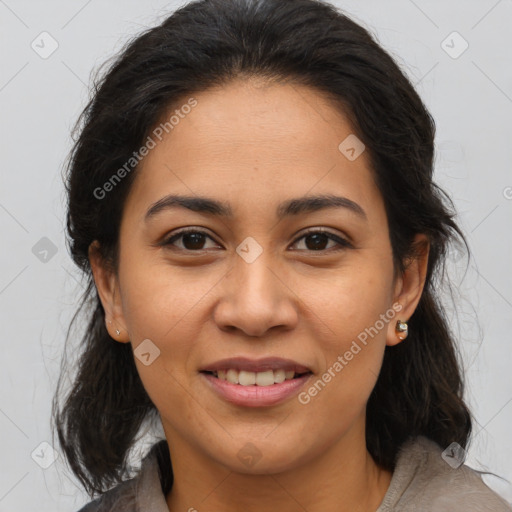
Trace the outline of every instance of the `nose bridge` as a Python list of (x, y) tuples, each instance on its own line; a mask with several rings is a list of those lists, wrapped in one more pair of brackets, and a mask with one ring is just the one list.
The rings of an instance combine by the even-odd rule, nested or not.
[(257, 247), (252, 241), (248, 241), (248, 245), (241, 244), (237, 249), (237, 255), (232, 269), (225, 277), (227, 281), (220, 302), (216, 310), (216, 321), (220, 327), (235, 327), (252, 336), (260, 336), (267, 330), (276, 326), (291, 326), (296, 320), (296, 311), (287, 288), (276, 275), (278, 266), (271, 258), (271, 252)]
[[(266, 250), (259, 253), (255, 247), (251, 247), (249, 242), (248, 246), (243, 247), (242, 243), (237, 250), (239, 257), (235, 261), (232, 278), (233, 280), (237, 303), (241, 306), (248, 307), (252, 306), (271, 311), (275, 307), (280, 295), (283, 291), (278, 289), (275, 271), (271, 271), (272, 265), (270, 251)], [(246, 253), (242, 252), (247, 249)]]

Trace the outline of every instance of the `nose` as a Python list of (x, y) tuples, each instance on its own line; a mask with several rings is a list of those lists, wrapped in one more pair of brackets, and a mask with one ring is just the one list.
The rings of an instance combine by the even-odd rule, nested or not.
[(256, 260), (250, 263), (239, 257), (235, 259), (234, 267), (225, 275), (222, 285), (222, 294), (214, 311), (214, 319), (219, 328), (226, 331), (242, 331), (246, 336), (257, 337), (263, 336), (270, 330), (289, 330), (294, 328), (298, 321), (298, 301), (296, 293), (287, 285), (283, 269), (279, 270), (279, 266), (269, 261), (264, 252)]

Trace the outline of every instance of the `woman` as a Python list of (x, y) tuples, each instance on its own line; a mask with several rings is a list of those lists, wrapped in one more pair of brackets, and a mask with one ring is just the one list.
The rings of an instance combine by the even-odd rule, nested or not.
[[(60, 442), (71, 467), (90, 495), (100, 494), (83, 511), (235, 511), (244, 510), (307, 511), (511, 510), (463, 461), (471, 430), (471, 415), (462, 397), (463, 384), (453, 339), (437, 296), (448, 244), (464, 241), (446, 195), (433, 183), (434, 122), (407, 78), (368, 32), (329, 5), (313, 0), (198, 0), (182, 8), (128, 45), (100, 82), (82, 116), (79, 137), (71, 155), (68, 178), (68, 229), (72, 257), (90, 279), (83, 305), (89, 317), (75, 383), (61, 406), (56, 394), (55, 422)], [(134, 476), (128, 460), (140, 431), (159, 419), (166, 437), (152, 447)]]

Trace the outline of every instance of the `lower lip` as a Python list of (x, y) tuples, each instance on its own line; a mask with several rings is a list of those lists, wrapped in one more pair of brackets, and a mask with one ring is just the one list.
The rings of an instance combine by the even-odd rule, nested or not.
[(258, 407), (271, 406), (280, 403), (298, 393), (312, 374), (305, 374), (304, 376), (288, 380), (268, 386), (259, 386), (255, 385), (245, 386), (237, 384), (233, 384), (225, 380), (219, 379), (211, 374), (201, 372), (201, 374), (207, 381), (214, 391), (218, 393), (224, 399), (236, 405), (250, 407)]

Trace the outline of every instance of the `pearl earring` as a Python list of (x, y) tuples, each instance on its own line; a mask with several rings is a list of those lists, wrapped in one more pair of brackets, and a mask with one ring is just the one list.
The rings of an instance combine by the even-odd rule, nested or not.
[(395, 328), (397, 336), (400, 340), (404, 340), (408, 335), (408, 326), (407, 322), (399, 320), (398, 320), (396, 324), (396, 328)]

